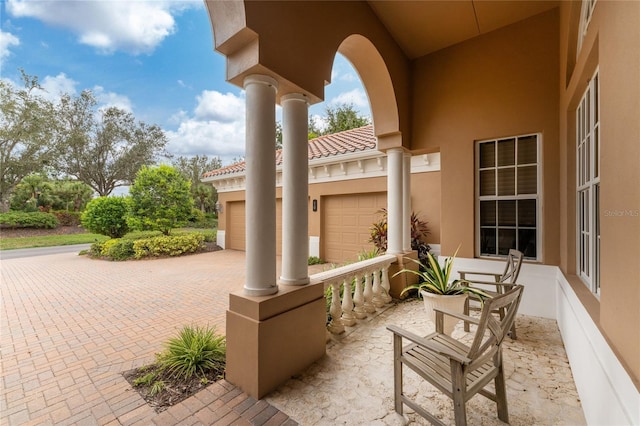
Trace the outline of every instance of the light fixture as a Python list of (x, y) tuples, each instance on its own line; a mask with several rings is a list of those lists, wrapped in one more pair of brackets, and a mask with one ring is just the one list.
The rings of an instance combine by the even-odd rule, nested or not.
[(215, 204), (215, 208), (217, 213), (223, 213), (223, 204), (218, 201)]

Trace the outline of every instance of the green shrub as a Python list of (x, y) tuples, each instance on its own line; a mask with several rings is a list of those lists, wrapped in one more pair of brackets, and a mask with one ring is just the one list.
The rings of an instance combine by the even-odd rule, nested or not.
[(103, 247), (105, 243), (106, 242), (100, 242), (96, 242), (91, 244), (91, 245), (88, 252), (90, 256), (94, 257), (98, 257), (102, 256)]
[(41, 212), (12, 212), (0, 213), (0, 224), (5, 227), (18, 228), (45, 228), (52, 229), (57, 227), (59, 223), (57, 218), (53, 214)]
[(308, 265), (313, 265), (322, 264), (326, 263), (326, 262), (318, 257), (314, 256), (310, 256), (308, 259)]
[(190, 378), (195, 374), (205, 375), (207, 370), (224, 368), (226, 356), (226, 346), (225, 337), (216, 334), (215, 327), (186, 326), (182, 329), (177, 337), (172, 338), (167, 342), (165, 351), (158, 355), (158, 363), (174, 377)]
[(192, 212), (193, 202), (190, 191), (190, 182), (184, 178), (178, 170), (170, 166), (162, 165), (156, 167), (149, 167), (143, 166), (137, 173), (134, 181), (129, 190), (130, 198), (129, 214), (127, 220), (131, 228), (138, 230), (159, 230), (167, 236), (173, 228), (180, 227), (187, 222)]
[(88, 203), (84, 212), (81, 217), (82, 226), (89, 231), (95, 233), (108, 236), (112, 238), (119, 238), (126, 234), (128, 230), (126, 219), (127, 209), (127, 199), (123, 197), (113, 197), (101, 197), (94, 199)]
[(61, 211), (54, 211), (50, 213), (58, 219), (60, 226), (79, 226), (80, 224), (81, 212)]
[(191, 234), (187, 234), (166, 236), (166, 235), (156, 237), (137, 240), (133, 242), (134, 257), (138, 259), (146, 257), (171, 256), (177, 256), (186, 253), (192, 253), (201, 249), (204, 241), (204, 235), (201, 233), (195, 233)]
[(126, 239), (111, 239), (103, 243), (101, 250), (101, 255), (108, 258), (112, 260), (120, 261), (129, 259), (134, 257), (134, 241)]
[(204, 238), (204, 241), (207, 242), (213, 243), (217, 242), (217, 232), (216, 230), (213, 230), (209, 231), (205, 231), (201, 232)]

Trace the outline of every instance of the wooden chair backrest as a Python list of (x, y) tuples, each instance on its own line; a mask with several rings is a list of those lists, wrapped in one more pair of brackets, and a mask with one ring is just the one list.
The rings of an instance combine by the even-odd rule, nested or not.
[(523, 253), (515, 249), (510, 249), (508, 254), (504, 272), (500, 278), (499, 283), (515, 283), (517, 279), (522, 265)]
[[(472, 364), (478, 363), (482, 364), (490, 357), (495, 355), (514, 322), (521, 299), (524, 286), (520, 285), (515, 285), (509, 291), (484, 301), (479, 322), (475, 336), (467, 357), (474, 360)], [(502, 319), (491, 313), (504, 307), (507, 311)]]

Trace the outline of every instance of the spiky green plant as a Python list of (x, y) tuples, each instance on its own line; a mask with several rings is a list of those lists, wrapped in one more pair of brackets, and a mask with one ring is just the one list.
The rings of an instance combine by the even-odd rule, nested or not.
[(404, 269), (395, 274), (395, 276), (401, 273), (411, 273), (419, 276), (419, 282), (409, 286), (402, 290), (401, 296), (407, 292), (416, 289), (439, 295), (448, 295), (473, 294), (477, 296), (482, 300), (490, 297), (487, 293), (477, 288), (465, 285), (469, 281), (457, 279), (450, 282), (450, 277), (453, 263), (459, 249), (459, 246), (454, 255), (446, 259), (442, 268), (438, 262), (431, 253), (427, 253), (427, 257), (429, 264), (428, 268), (417, 260), (409, 259), (421, 266), (418, 271), (408, 269)]
[(224, 367), (226, 355), (226, 346), (225, 337), (216, 334), (214, 327), (185, 326), (180, 332), (178, 336), (168, 340), (165, 351), (158, 356), (158, 362), (171, 376), (176, 377), (190, 378), (195, 374), (205, 375), (208, 370)]
[(149, 397), (153, 397), (158, 394), (164, 389), (165, 385), (163, 381), (159, 380), (154, 382), (153, 383), (150, 388), (149, 393)]

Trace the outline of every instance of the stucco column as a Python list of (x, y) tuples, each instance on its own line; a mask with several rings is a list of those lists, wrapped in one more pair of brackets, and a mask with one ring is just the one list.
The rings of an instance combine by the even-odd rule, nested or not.
[(301, 94), (287, 94), (280, 99), (283, 110), (283, 178), (282, 232), (282, 265), (280, 283), (288, 285), (303, 285), (309, 283), (308, 268), (309, 245), (308, 230), (308, 105), (307, 98)]
[(246, 279), (243, 292), (248, 296), (262, 296), (279, 292), (276, 282), (276, 199), (275, 182), (276, 178), (275, 155), (275, 112), (277, 83), (273, 78), (263, 75), (250, 75), (245, 78), (244, 85), (246, 96), (246, 216)]
[(403, 198), (403, 151), (400, 147), (387, 150), (387, 198), (388, 202), (387, 211), (388, 215), (387, 220), (387, 233), (388, 241), (387, 254), (399, 254), (403, 253), (403, 211), (404, 207)]
[(411, 201), (411, 153), (405, 152), (403, 155), (403, 211), (402, 215), (403, 219), (403, 251), (408, 252), (412, 251), (411, 242), (411, 216), (412, 212)]

